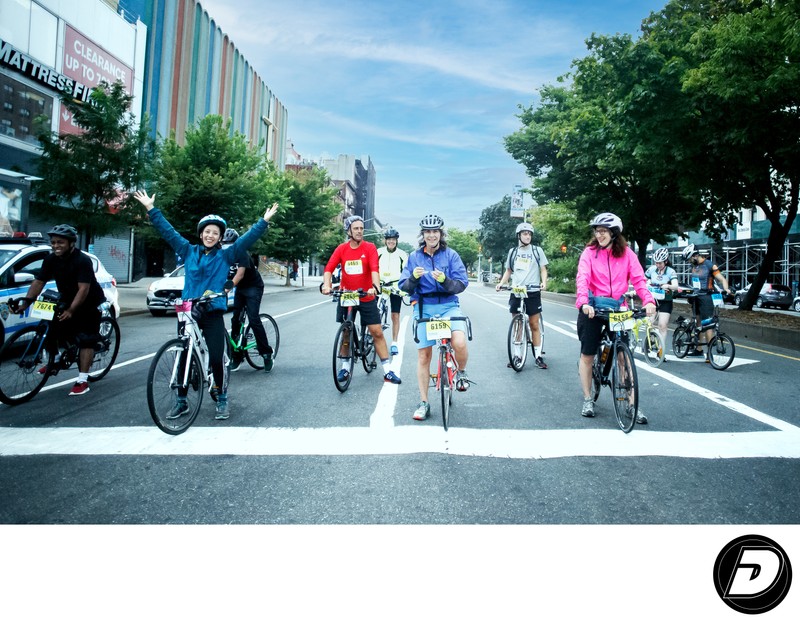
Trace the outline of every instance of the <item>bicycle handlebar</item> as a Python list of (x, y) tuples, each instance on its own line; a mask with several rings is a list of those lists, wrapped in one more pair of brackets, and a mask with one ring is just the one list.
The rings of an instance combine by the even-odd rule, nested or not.
[[(538, 286), (529, 285), (525, 287), (527, 292), (541, 292), (542, 290), (540, 285)], [(507, 285), (500, 285), (499, 290), (509, 291), (513, 290), (513, 286)]]

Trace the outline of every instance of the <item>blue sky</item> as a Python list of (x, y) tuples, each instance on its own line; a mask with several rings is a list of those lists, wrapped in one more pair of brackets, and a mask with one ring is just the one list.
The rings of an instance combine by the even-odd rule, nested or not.
[(524, 170), (503, 149), (503, 137), (519, 129), (518, 106), (536, 104), (539, 88), (569, 71), (572, 60), (586, 55), (585, 41), (591, 34), (638, 33), (641, 22), (650, 12), (660, 10), (667, 0), (447, 0), (370, 2), (365, 0), (276, 2), (260, 0), (199, 0), (287, 108), (289, 116), (288, 136), (301, 156), (313, 160), (345, 154), (370, 157), (376, 169), (376, 216), (400, 231), (401, 239), (414, 244), (420, 218), (429, 213), (441, 214), (447, 226), (477, 230), (480, 212), (512, 192), (514, 184), (530, 185)]

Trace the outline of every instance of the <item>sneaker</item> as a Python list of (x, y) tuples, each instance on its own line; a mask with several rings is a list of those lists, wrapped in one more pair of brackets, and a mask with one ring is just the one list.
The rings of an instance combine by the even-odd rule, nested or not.
[(384, 381), (389, 382), (395, 384), (401, 384), (401, 379), (396, 375), (394, 371), (388, 371), (384, 376)]
[(84, 394), (90, 391), (90, 387), (88, 382), (76, 382), (73, 386), (68, 395), (71, 396), (75, 396)]
[(692, 357), (699, 357), (704, 356), (704, 352), (702, 350), (692, 349), (687, 354), (687, 356)]
[(337, 381), (341, 383), (342, 383), (346, 382), (350, 375), (349, 371), (347, 369), (341, 368), (337, 374)]
[(430, 404), (422, 400), (418, 405), (412, 416), (414, 420), (419, 420), (417, 421), (425, 420), (430, 414)]
[(176, 419), (189, 413), (189, 408), (186, 400), (183, 400), (179, 398), (173, 408), (170, 412), (165, 418), (169, 420)]
[(240, 369), (242, 362), (242, 360), (237, 358), (237, 359), (232, 359), (229, 365), (229, 371), (232, 372), (238, 371)]
[(274, 364), (272, 355), (264, 355), (263, 357), (264, 369), (264, 373), (268, 373), (272, 371)]
[(640, 425), (645, 425), (649, 422), (648, 421), (647, 417), (640, 411), (642, 410), (638, 410), (636, 418), (636, 423)]
[(541, 356), (535, 358), (535, 363), (539, 369), (548, 369), (548, 367)]
[[(514, 357), (514, 363), (517, 367), (521, 361), (521, 358), (519, 357)], [(514, 369), (514, 365), (510, 362), (508, 363), (507, 364), (507, 368), (509, 368)]]
[(594, 400), (590, 397), (584, 399), (581, 414), (582, 416), (591, 418), (595, 416), (594, 407)]
[(219, 394), (218, 397), (215, 409), (215, 420), (224, 420), (228, 419), (229, 415), (227, 396), (226, 394)]
[(456, 389), (461, 392), (467, 391), (471, 382), (467, 376), (466, 371), (462, 370), (458, 370), (456, 378)]
[(399, 351), (397, 346), (395, 345), (391, 345), (390, 352), (391, 355), (394, 356), (399, 354)]

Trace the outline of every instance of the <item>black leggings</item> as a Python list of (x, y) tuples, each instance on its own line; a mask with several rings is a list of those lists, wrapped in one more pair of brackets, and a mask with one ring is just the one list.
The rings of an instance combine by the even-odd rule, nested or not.
[[(224, 378), (224, 359), (226, 332), (224, 320), (222, 311), (211, 311), (203, 314), (197, 323), (202, 332), (204, 338), (208, 349), (209, 361), (213, 377), (214, 385), (221, 388), (222, 393), (227, 391), (227, 386), (223, 386)], [(179, 321), (179, 327), (178, 332), (181, 333), (182, 329)]]

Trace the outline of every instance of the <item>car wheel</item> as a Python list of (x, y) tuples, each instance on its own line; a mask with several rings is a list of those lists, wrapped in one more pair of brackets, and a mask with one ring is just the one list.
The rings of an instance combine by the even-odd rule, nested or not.
[(763, 308), (764, 306), (764, 302), (762, 298), (760, 297), (758, 297), (756, 301), (756, 306), (759, 308)]
[(737, 306), (739, 306), (741, 302), (741, 297), (740, 295), (736, 295), (734, 298), (734, 304)]
[(796, 301), (795, 300), (793, 307), (794, 311), (800, 312), (800, 299)]

